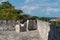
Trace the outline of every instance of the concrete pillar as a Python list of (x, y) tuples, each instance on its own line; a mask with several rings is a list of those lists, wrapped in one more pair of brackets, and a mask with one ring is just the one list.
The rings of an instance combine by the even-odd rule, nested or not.
[(16, 32), (20, 32), (20, 28), (19, 24), (16, 24), (15, 29)]

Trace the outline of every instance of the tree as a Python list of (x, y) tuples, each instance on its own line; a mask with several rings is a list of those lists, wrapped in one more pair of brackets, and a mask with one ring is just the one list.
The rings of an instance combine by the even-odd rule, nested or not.
[(7, 0), (6, 2), (2, 2), (1, 5), (2, 10), (3, 9), (9, 8), (13, 8), (15, 7), (11, 5), (13, 4), (10, 4)]
[(0, 19), (3, 20), (18, 20), (19, 18), (19, 14), (24, 12), (21, 10), (15, 9), (15, 7), (7, 1), (8, 2), (2, 2), (0, 5)]
[(50, 18), (42, 17), (41, 16), (40, 20), (49, 22), (50, 20)]
[(36, 16), (32, 16), (31, 19), (35, 20), (40, 18)]
[(19, 18), (22, 19), (29, 19), (31, 16), (28, 14), (21, 14)]

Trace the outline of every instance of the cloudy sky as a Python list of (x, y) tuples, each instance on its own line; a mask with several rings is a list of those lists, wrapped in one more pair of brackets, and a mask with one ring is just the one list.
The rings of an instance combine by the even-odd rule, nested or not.
[[(41, 17), (60, 17), (60, 0), (7, 0), (18, 9), (22, 9), (24, 12), (25, 13), (32, 15), (33, 15)], [(7, 1), (5, 0), (0, 0), (0, 3), (4, 1)]]

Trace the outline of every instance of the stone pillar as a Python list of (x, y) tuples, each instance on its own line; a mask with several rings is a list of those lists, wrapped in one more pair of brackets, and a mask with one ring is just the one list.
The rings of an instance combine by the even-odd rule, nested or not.
[(28, 31), (28, 28), (29, 20), (27, 20), (27, 24), (26, 31)]
[(20, 32), (20, 28), (19, 24), (16, 24), (15, 29), (16, 32)]
[(50, 24), (47, 22), (42, 21), (38, 20), (37, 21), (37, 26), (38, 28), (37, 29), (39, 33), (40, 39), (43, 40), (48, 40), (48, 36), (50, 29)]

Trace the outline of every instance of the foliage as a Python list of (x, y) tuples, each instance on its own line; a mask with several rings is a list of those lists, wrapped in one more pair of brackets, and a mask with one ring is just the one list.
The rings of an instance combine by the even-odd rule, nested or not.
[(36, 20), (40, 18), (36, 16), (33, 16), (29, 19)]
[(56, 27), (57, 26), (60, 26), (60, 22), (55, 22)]
[(24, 12), (22, 10), (14, 9), (16, 8), (12, 5), (7, 1), (8, 2), (2, 2), (0, 5), (0, 19), (3, 20), (18, 20), (19, 18), (19, 14)]
[(28, 14), (20, 14), (19, 18), (22, 19), (29, 19), (31, 16)]
[(51, 18), (42, 17), (40, 18), (38, 19), (40, 20), (49, 22)]

